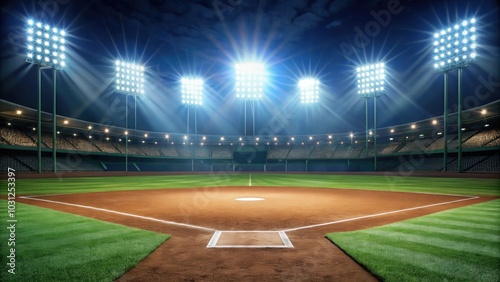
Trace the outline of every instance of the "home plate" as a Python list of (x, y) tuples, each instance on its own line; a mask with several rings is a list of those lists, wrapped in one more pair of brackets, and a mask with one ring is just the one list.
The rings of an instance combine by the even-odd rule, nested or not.
[(210, 241), (207, 246), (207, 248), (293, 248), (293, 245), (284, 231), (215, 231)]

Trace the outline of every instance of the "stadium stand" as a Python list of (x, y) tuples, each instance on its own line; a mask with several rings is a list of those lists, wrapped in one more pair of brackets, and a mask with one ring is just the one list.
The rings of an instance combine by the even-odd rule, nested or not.
[[(197, 143), (182, 145), (176, 139), (176, 145), (170, 144), (158, 139), (158, 144), (153, 144), (154, 138), (145, 144), (139, 139), (131, 137), (128, 147), (130, 170), (175, 171), (216, 171), (236, 169), (242, 169), (246, 171), (265, 171), (267, 163), (269, 171), (370, 171), (373, 161), (373, 143), (369, 143), (368, 153), (363, 139), (357, 139), (352, 145), (349, 141), (338, 139), (331, 144), (326, 140), (307, 142), (291, 145), (279, 144), (236, 146), (213, 143), (204, 146)], [(125, 142), (119, 142), (116, 136), (109, 139), (89, 138), (86, 132), (73, 137), (73, 133), (57, 134), (57, 161), (57, 168), (61, 171), (87, 171), (122, 170), (125, 166), (123, 156), (125, 152)], [(378, 169), (382, 171), (443, 171), (442, 153), (444, 141), (443, 136), (435, 135), (424, 138), (416, 133), (405, 138), (406, 134), (394, 136), (395, 141), (383, 142), (390, 138), (381, 138), (377, 147), (379, 154)], [(499, 155), (496, 150), (500, 145), (500, 130), (481, 125), (462, 132), (463, 150), (463, 172), (499, 172)], [(1, 166), (9, 165), (20, 171), (33, 171), (37, 169), (36, 147), (37, 133), (29, 126), (14, 127), (10, 126), (0, 126), (0, 141), (2, 156)], [(48, 154), (52, 146), (52, 133), (42, 132), (42, 148), (45, 153), (42, 159), (43, 171), (51, 171), (53, 166), (52, 159)], [(458, 165), (456, 150), (459, 142), (455, 131), (448, 135), (449, 160), (448, 171), (455, 171)], [(236, 161), (235, 153), (243, 157), (256, 151), (261, 158), (250, 163)], [(65, 158), (71, 155), (76, 155), (81, 159), (77, 164)], [(108, 161), (102, 156), (109, 156)]]
[(404, 143), (400, 143), (394, 142), (395, 143), (390, 143), (384, 148), (378, 148), (379, 151), (378, 151), (380, 155), (392, 154), (400, 149), (405, 145)]
[(36, 141), (30, 138), (22, 132), (20, 130), (12, 128), (6, 127), (1, 127), (0, 130), (0, 134), (5, 140), (9, 145), (24, 146), (29, 147), (36, 146)]
[(211, 158), (214, 159), (231, 159), (233, 158), (233, 154), (231, 148), (227, 146), (210, 146), (211, 154)]
[(310, 157), (312, 159), (331, 159), (334, 157), (334, 153), (337, 145), (335, 144), (327, 144), (323, 145), (319, 145), (315, 146), (311, 152)]
[(350, 156), (352, 148), (350, 145), (346, 144), (339, 144), (336, 148), (335, 152), (334, 153), (334, 158), (341, 159), (348, 159)]
[(159, 147), (161, 154), (166, 157), (178, 157), (178, 154), (176, 148), (172, 145), (166, 144), (168, 145), (163, 145)]
[(82, 138), (72, 137), (74, 136), (66, 138), (68, 142), (69, 142), (77, 149), (75, 150), (91, 152), (99, 151), (99, 149), (91, 143), (88, 139), (84, 138)]
[(268, 159), (278, 159), (276, 160), (282, 159), (286, 159), (290, 151), (290, 146), (284, 145), (277, 145), (271, 147), (268, 152)]
[(177, 155), (180, 157), (187, 158), (191, 158), (193, 155), (192, 151), (190, 147), (191, 146), (181, 145), (177, 146), (175, 146), (176, 152), (177, 150)]
[(160, 152), (157, 146), (158, 145), (148, 144), (139, 144), (138, 147), (142, 154), (148, 156), (160, 156)]
[(196, 158), (209, 158), (211, 157), (211, 153), (209, 149), (205, 146), (195, 146), (192, 151), (193, 153), (193, 157)]
[(500, 138), (500, 130), (496, 129), (492, 129), (490, 130), (482, 131), (477, 133), (464, 142), (463, 145), (464, 148), (475, 148), (484, 146), (487, 144), (492, 143), (490, 144), (495, 144), (494, 140)]
[(288, 154), (287, 159), (308, 159), (310, 155), (311, 151), (311, 146), (305, 145), (294, 145), (296, 146), (292, 146)]
[(120, 153), (120, 152), (113, 144), (113, 142), (101, 140), (93, 140), (93, 145), (97, 147), (101, 152), (112, 153)]
[(405, 145), (396, 152), (400, 153), (420, 151), (421, 151), (425, 150), (430, 143), (432, 143), (433, 140), (429, 138), (425, 138), (427, 139), (418, 139), (409, 141), (404, 144)]

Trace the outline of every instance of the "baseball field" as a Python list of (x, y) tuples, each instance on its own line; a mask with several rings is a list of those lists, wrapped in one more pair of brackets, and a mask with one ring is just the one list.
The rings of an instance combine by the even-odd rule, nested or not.
[(451, 281), (498, 281), (500, 260), (500, 178), (401, 177), (378, 175), (280, 174), (214, 173), (152, 176), (57, 178), (27, 179), (13, 175), (14, 180), (1, 180), (0, 220), (1, 224), (1, 281), (317, 281)]

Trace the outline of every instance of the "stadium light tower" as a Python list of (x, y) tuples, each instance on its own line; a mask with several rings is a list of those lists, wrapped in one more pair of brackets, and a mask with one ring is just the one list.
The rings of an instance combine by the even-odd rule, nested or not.
[[(125, 156), (126, 173), (128, 173), (128, 140), (129, 136), (128, 131), (128, 96), (133, 95), (136, 102), (137, 94), (144, 94), (144, 86), (145, 80), (144, 73), (145, 69), (142, 65), (134, 63), (121, 61), (122, 60), (116, 60), (115, 64), (116, 72), (115, 83), (117, 92), (125, 95), (126, 104), (125, 123), (125, 145), (126, 149)], [(136, 115), (136, 103), (135, 103), (134, 110)], [(137, 116), (135, 116), (135, 121), (136, 123)]]
[(385, 71), (385, 65), (383, 62), (361, 66), (356, 68), (357, 76), (358, 92), (357, 92), (359, 96), (365, 98), (366, 118), (366, 129), (365, 133), (366, 137), (366, 150), (368, 153), (368, 137), (369, 133), (368, 128), (368, 99), (374, 97), (374, 103), (373, 105), (374, 109), (374, 128), (373, 132), (374, 140), (374, 171), (377, 171), (377, 120), (376, 105), (377, 97), (383, 94), (385, 90), (385, 80), (386, 76)]
[(319, 89), (320, 83), (318, 79), (312, 78), (304, 78), (300, 80), (299, 79), (299, 84), (298, 84), (300, 92), (300, 99), (301, 103), (306, 104), (317, 103), (319, 100)]
[(236, 80), (235, 88), (236, 92), (236, 97), (245, 100), (244, 109), (244, 132), (247, 136), (247, 120), (247, 101), (251, 101), (252, 125), (252, 135), (255, 135), (255, 101), (263, 98), (264, 92), (265, 70), (265, 66), (260, 63), (250, 63), (242, 63), (236, 64), (235, 68)]
[(197, 78), (183, 77), (181, 80), (181, 100), (183, 104), (187, 106), (187, 134), (189, 134), (190, 124), (189, 122), (190, 118), (190, 108), (193, 107), (194, 109), (194, 126), (195, 134), (197, 134), (197, 111), (196, 113), (198, 107), (203, 105), (203, 100), (204, 82), (201, 78)]
[(56, 74), (58, 69), (60, 70), (66, 66), (66, 35), (65, 31), (40, 22), (29, 19), (27, 23), (27, 57), (26, 62), (34, 64), (38, 66), (38, 134), (37, 138), (38, 168), (38, 173), (42, 172), (41, 149), (41, 77), (42, 69), (53, 69), (53, 142), (52, 146), (53, 156), (53, 172), (57, 172), (56, 152), (57, 154), (56, 143), (56, 92), (57, 78)]
[(474, 62), (477, 55), (476, 50), (477, 45), (476, 40), (476, 21), (473, 17), (472, 19), (460, 21), (453, 25), (436, 32), (433, 39), (433, 59), (434, 69), (444, 73), (444, 115), (443, 136), (444, 140), (443, 157), (443, 172), (447, 172), (447, 128), (448, 80), (448, 70), (458, 69), (458, 152), (458, 172), (462, 172), (462, 137), (461, 133), (462, 123), (462, 96), (461, 89), (463, 68), (466, 68), (470, 63)]

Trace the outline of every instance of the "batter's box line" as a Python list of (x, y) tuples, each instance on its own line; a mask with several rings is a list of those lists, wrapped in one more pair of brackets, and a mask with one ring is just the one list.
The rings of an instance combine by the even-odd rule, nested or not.
[[(294, 248), (294, 247), (287, 235), (285, 231), (260, 231), (256, 230), (252, 231), (240, 231), (228, 230), (224, 231), (222, 230), (218, 230), (214, 232), (214, 233), (206, 248)], [(278, 233), (279, 236), (283, 244), (278, 245), (274, 244), (268, 244), (246, 245), (228, 245), (230, 244), (222, 245), (218, 245), (219, 239), (223, 233)]]

